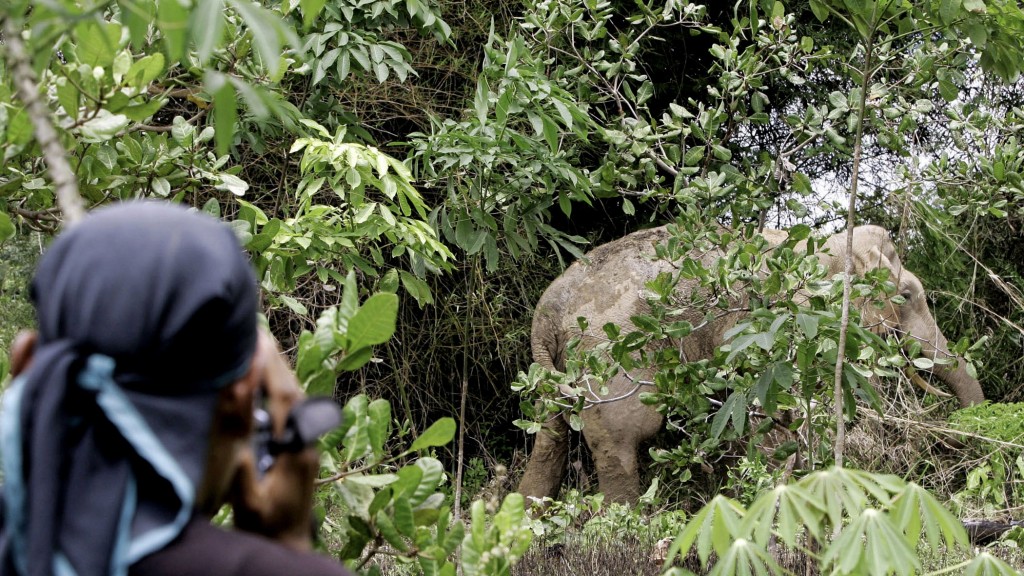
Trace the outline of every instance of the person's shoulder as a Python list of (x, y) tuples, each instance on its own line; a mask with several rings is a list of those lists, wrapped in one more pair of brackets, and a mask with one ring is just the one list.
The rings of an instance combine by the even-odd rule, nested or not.
[(313, 576), (352, 576), (339, 562), (318, 554), (298, 552), (261, 536), (239, 531), (227, 531), (198, 520), (188, 524), (179, 537), (167, 547), (144, 558), (130, 567), (129, 576), (270, 576), (292, 575)]

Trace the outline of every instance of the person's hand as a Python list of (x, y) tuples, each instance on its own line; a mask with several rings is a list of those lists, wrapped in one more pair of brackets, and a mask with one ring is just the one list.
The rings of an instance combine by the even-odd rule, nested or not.
[(16, 377), (29, 368), (31, 364), (35, 346), (37, 339), (37, 332), (33, 330), (24, 330), (17, 333), (11, 346), (11, 354), (10, 373), (12, 377)]
[[(314, 446), (297, 453), (283, 453), (277, 456), (273, 465), (262, 478), (258, 477), (255, 467), (255, 458), (250, 446), (243, 450), (232, 493), (235, 526), (240, 529), (264, 535), (296, 549), (307, 550), (312, 548), (311, 519), (314, 485), (319, 469), (319, 455)], [(305, 397), (294, 375), (271, 336), (261, 330), (256, 357), (264, 364), (255, 366), (263, 371), (263, 391), (275, 436), (282, 435), (290, 410)]]

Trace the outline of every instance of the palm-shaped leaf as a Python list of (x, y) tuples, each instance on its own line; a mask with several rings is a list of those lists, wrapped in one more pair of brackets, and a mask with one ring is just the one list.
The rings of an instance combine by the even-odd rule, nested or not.
[(851, 521), (830, 545), (822, 557), (822, 561), (832, 574), (868, 574), (879, 576), (894, 574), (898, 576), (910, 576), (920, 571), (921, 565), (914, 548), (907, 541), (902, 532), (889, 515), (880, 510), (868, 508)]
[(968, 538), (963, 526), (959, 519), (954, 516), (930, 493), (915, 483), (908, 483), (900, 493), (894, 498), (891, 513), (893, 519), (899, 529), (904, 532), (909, 543), (916, 544), (923, 530), (931, 549), (937, 549), (941, 540), (945, 540), (945, 545), (950, 548), (957, 546), (964, 549), (968, 548)]

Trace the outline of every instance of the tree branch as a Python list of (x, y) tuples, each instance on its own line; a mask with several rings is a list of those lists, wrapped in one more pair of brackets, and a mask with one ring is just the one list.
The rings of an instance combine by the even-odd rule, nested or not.
[(37, 80), (21, 36), (21, 27), (11, 16), (3, 17), (2, 26), (7, 48), (6, 52), (10, 66), (11, 75), (18, 97), (23, 103), (27, 114), (33, 126), (35, 137), (41, 148), (60, 208), (64, 215), (66, 224), (71, 225), (85, 214), (84, 202), (78, 192), (76, 176), (67, 158), (67, 153), (60, 141), (59, 136), (53, 124), (49, 110), (42, 98)]

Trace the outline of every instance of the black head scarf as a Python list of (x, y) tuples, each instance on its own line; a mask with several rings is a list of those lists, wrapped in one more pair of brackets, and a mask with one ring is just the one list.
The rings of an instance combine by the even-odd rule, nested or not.
[(246, 373), (256, 344), (256, 282), (233, 232), (215, 219), (168, 204), (139, 201), (98, 210), (55, 240), (38, 267), (31, 289), (38, 316), (39, 334), (32, 366), (14, 382), (4, 398), (0, 429), (4, 476), (4, 564), (23, 576), (123, 576), (129, 565), (173, 541), (190, 518), (206, 462), (209, 431), (219, 388)]

